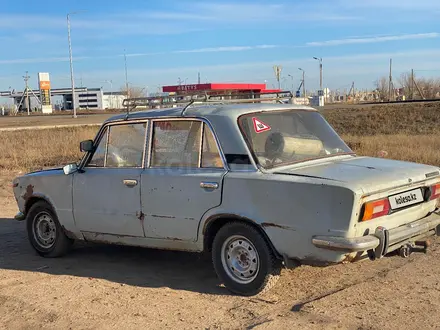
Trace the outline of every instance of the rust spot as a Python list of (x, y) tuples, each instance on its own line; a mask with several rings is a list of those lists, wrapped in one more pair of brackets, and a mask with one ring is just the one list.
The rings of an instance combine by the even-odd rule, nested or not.
[(34, 187), (34, 186), (30, 184), (26, 187), (26, 190), (24, 194), (23, 193), (22, 198), (26, 201), (30, 198), (32, 197), (34, 190), (33, 191)]
[(62, 228), (66, 236), (71, 239), (75, 239), (77, 238), (75, 234), (72, 232), (68, 230), (63, 226), (62, 227)]
[(182, 239), (170, 237), (166, 237), (167, 240), (178, 241), (184, 241)]
[(290, 227), (277, 224), (271, 223), (262, 223), (261, 226), (264, 227), (272, 227), (288, 230), (294, 230), (294, 229)]
[(173, 219), (176, 217), (172, 216), (158, 215), (151, 215), (152, 217), (157, 218), (162, 218)]
[(144, 213), (142, 211), (138, 211), (136, 212), (136, 216), (140, 221), (144, 221), (144, 217), (145, 217)]

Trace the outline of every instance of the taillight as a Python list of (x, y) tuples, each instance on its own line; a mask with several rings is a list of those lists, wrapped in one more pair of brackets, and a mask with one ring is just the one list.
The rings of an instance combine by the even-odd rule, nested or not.
[(431, 187), (431, 195), (430, 200), (434, 200), (435, 199), (440, 198), (440, 183), (432, 186)]
[(390, 210), (390, 204), (387, 198), (379, 200), (378, 200), (365, 203), (364, 205), (364, 209), (361, 221), (366, 221), (383, 216), (388, 215)]

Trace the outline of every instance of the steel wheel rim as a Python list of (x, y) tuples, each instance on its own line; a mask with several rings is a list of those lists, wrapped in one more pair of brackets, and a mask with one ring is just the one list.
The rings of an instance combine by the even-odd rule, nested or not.
[(33, 226), (33, 236), (40, 246), (44, 248), (48, 248), (52, 247), (55, 243), (57, 231), (55, 222), (50, 214), (46, 212), (40, 212), (34, 217)]
[(228, 238), (223, 244), (221, 250), (221, 259), (223, 267), (230, 278), (241, 284), (247, 284), (252, 282), (258, 274), (260, 266), (259, 254), (252, 242), (243, 236), (235, 235)]

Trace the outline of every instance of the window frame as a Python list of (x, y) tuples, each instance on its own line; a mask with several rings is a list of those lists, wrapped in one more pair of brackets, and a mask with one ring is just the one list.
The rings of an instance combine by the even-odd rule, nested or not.
[[(147, 150), (146, 148), (149, 137), (149, 132), (150, 120), (147, 119), (143, 120), (135, 120), (119, 122), (109, 123), (103, 125), (96, 136), (93, 145), (95, 150), (86, 154), (81, 164), (81, 168), (88, 169), (144, 169), (146, 162), (146, 156)], [(121, 167), (107, 166), (108, 142), (109, 144), (110, 131), (112, 127), (123, 125), (131, 125), (142, 124), (144, 123), (146, 124), (143, 145), (142, 151), (143, 153), (142, 158), (142, 162), (141, 166), (137, 166), (129, 167), (125, 166)], [(88, 167), (89, 163), (93, 158), (97, 147), (101, 142), (104, 137), (106, 139), (105, 146), (104, 167)]]
[[(151, 162), (153, 139), (154, 122), (163, 121), (198, 121), (202, 123), (201, 136), (200, 135), (201, 141), (199, 149), (199, 156), (198, 167), (194, 167), (194, 169), (205, 170), (203, 171), (222, 170), (229, 171), (229, 167), (217, 135), (210, 122), (204, 118), (190, 117), (162, 117), (158, 118), (150, 118), (129, 120), (105, 123), (100, 128), (93, 141), (94, 149), (98, 146), (102, 138), (106, 138), (104, 167), (88, 167), (88, 164), (95, 154), (95, 151), (86, 153), (83, 157), (80, 163), (80, 169), (134, 169), (138, 168), (145, 169), (149, 169), (168, 168), (166, 167), (152, 167)], [(106, 167), (109, 133), (112, 126), (128, 124), (140, 124), (142, 123), (146, 123), (146, 129), (144, 142), (142, 167)], [(214, 138), (222, 163), (222, 167), (201, 167), (204, 138), (203, 137), (205, 128), (209, 129)], [(183, 168), (181, 167), (173, 167), (176, 169)], [(105, 133), (106, 137), (102, 137)]]
[[(148, 152), (147, 155), (146, 168), (151, 169), (162, 169), (170, 167), (158, 166), (152, 166), (151, 160), (152, 156), (154, 136), (154, 122), (185, 121), (195, 121), (201, 123), (200, 136), (200, 141), (197, 167), (189, 167), (193, 169), (206, 170), (228, 170), (226, 161), (221, 146), (219, 142), (216, 134), (211, 125), (207, 120), (200, 118), (191, 118), (193, 117), (181, 118), (169, 117), (167, 118), (155, 118), (150, 120), (149, 130), (148, 134), (149, 138)], [(204, 132), (206, 128), (210, 130), (214, 138), (222, 163), (222, 167), (202, 167), (202, 155), (204, 143)], [(189, 168), (186, 166), (175, 166), (174, 169)]]

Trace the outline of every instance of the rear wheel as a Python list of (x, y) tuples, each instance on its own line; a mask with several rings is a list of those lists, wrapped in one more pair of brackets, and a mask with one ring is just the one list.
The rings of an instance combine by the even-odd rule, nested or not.
[(218, 276), (229, 290), (240, 295), (250, 296), (264, 293), (274, 286), (278, 279), (281, 271), (281, 263), (275, 256), (271, 248), (264, 237), (260, 233), (256, 228), (244, 223), (235, 222), (224, 225), (218, 232), (214, 239), (212, 251), (213, 264)]
[(48, 257), (58, 257), (67, 253), (72, 246), (73, 240), (67, 237), (59, 222), (57, 217), (51, 206), (46, 201), (40, 201), (32, 205), (27, 214), (27, 227), (28, 237), (32, 246), (41, 256)]

